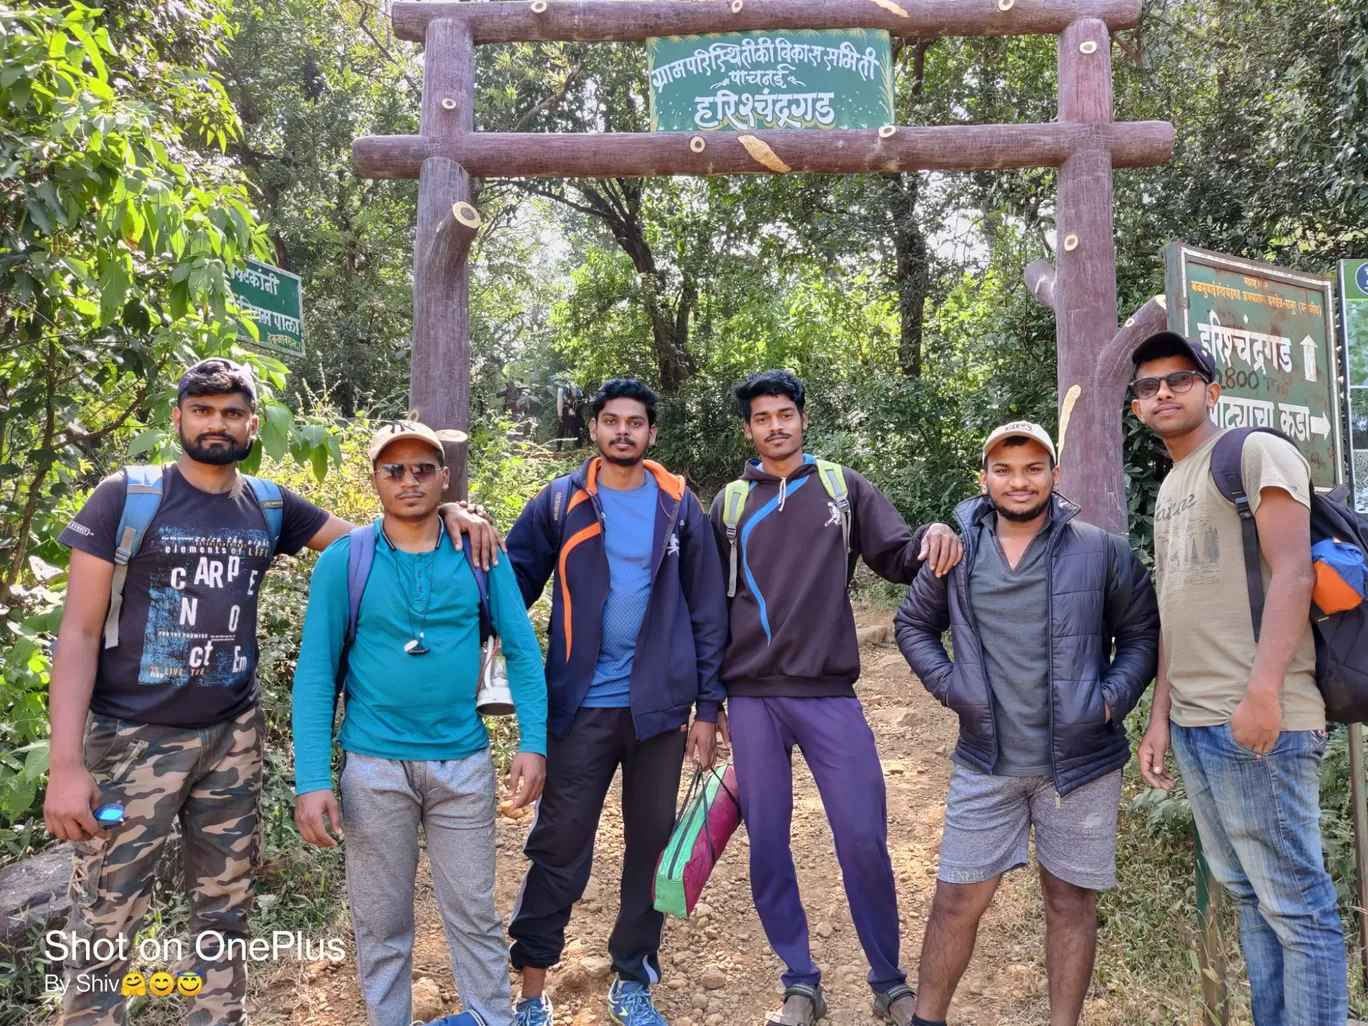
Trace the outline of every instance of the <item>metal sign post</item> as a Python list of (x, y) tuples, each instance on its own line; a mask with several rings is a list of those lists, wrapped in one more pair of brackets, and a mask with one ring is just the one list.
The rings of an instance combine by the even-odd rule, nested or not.
[(1197, 952), (1203, 1003), (1202, 1026), (1227, 1026), (1229, 1013), (1226, 967), (1220, 925), (1220, 915), (1224, 903), (1222, 889), (1213, 886), (1209, 867), (1204, 855), (1199, 834), (1194, 823), (1193, 835), (1195, 852), (1196, 898), (1198, 918)]
[[(1349, 426), (1349, 480), (1357, 512), (1368, 513), (1368, 260), (1351, 260), (1338, 263), (1338, 285), (1344, 394)], [(1357, 879), (1357, 915), (1364, 986), (1368, 989), (1368, 795), (1365, 791), (1365, 773), (1362, 724), (1351, 724), (1348, 733), (1351, 805)]]

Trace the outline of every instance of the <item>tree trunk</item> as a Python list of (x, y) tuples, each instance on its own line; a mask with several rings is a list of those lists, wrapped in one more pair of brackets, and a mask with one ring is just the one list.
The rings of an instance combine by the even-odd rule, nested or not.
[(609, 179), (596, 182), (575, 182), (575, 188), (585, 201), (579, 204), (562, 193), (529, 185), (528, 191), (547, 197), (596, 218), (606, 226), (619, 246), (631, 261), (646, 290), (643, 303), (651, 324), (653, 349), (656, 357), (661, 393), (673, 396), (698, 369), (689, 352), (690, 321), (698, 298), (696, 284), (686, 276), (677, 297), (670, 297), (667, 278), (657, 266), (640, 217), (640, 208), (644, 183), (638, 179)]
[(918, 221), (916, 207), (921, 185), (920, 175), (916, 173), (889, 175), (889, 204), (895, 253), (894, 283), (897, 289), (900, 324), (898, 354), (903, 374), (908, 377), (919, 377), (922, 370), (925, 306), (930, 286), (929, 259), (927, 241)]

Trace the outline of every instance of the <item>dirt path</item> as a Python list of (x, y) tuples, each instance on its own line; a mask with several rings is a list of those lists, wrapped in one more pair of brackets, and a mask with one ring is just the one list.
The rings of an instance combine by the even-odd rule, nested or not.
[[(956, 726), (953, 715), (938, 706), (911, 675), (896, 648), (886, 642), (868, 643), (863, 652), (864, 676), (858, 686), (884, 762), (890, 814), (890, 842), (903, 927), (902, 962), (913, 976), (934, 886), (945, 793)], [(780, 963), (770, 950), (749, 896), (746, 835), (738, 831), (705, 891), (695, 919), (667, 921), (661, 958), (665, 980), (656, 1002), (673, 1026), (757, 1026), (778, 1003)], [(1039, 893), (1031, 872), (1010, 874), (984, 921), (975, 956), (951, 1013), (955, 1024), (1019, 1024), (1047, 1022)], [(877, 1021), (869, 1010), (864, 962), (842, 890), (832, 840), (812, 778), (800, 759), (795, 759), (794, 855), (811, 928), (814, 957), (823, 968), (831, 1007), (826, 1026), (863, 1026)], [(603, 998), (609, 981), (606, 939), (617, 911), (622, 834), (616, 783), (602, 818), (591, 885), (569, 924), (566, 956), (549, 978), (559, 1026), (609, 1024)], [(357, 1026), (366, 1020), (352, 958), (332, 969), (287, 969), (263, 983), (254, 1003), (256, 1022), (305, 1026)], [(415, 1019), (429, 1019), (456, 1010), (457, 995), (425, 865), (420, 869), (415, 967)], [(508, 915), (525, 867), (521, 847), (527, 824), (500, 819), (497, 897), (501, 914)], [(890, 613), (861, 613), (859, 622), (877, 636), (891, 621)], [(1098, 1000), (1089, 1006), (1086, 1022), (1105, 1023), (1116, 1013)]]

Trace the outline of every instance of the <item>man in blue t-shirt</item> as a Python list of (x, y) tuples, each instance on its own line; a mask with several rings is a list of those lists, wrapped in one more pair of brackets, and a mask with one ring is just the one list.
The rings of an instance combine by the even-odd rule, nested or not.
[[(346, 817), (346, 877), (360, 975), (370, 1026), (410, 1023), (415, 880), (420, 823), (425, 834), (433, 881), (463, 1006), (492, 1026), (511, 1024), (507, 968), (493, 892), (495, 873), (495, 770), (475, 700), (481, 664), (479, 590), (465, 553), (449, 545), (437, 505), (449, 480), (441, 443), (430, 427), (403, 421), (378, 431), (370, 446), (371, 481), (384, 509), (383, 519), (339, 539), (324, 552), (315, 566), (294, 683), (292, 712), (297, 796), (296, 821), (306, 841), (326, 848), (336, 845), (326, 827), (342, 834), (331, 769), (336, 678), (345, 665), (345, 712), (337, 740), (346, 754), (338, 785)], [(507, 660), (519, 729), (519, 749), (507, 777), (508, 796), (517, 809), (537, 799), (544, 774), (546, 690), (539, 646), (507, 561), (489, 571), (489, 614)], [(350, 548), (367, 540), (360, 532), (374, 532), (374, 560), (363, 589), (353, 638), (348, 646)]]
[(616, 975), (607, 998), (611, 1017), (622, 1026), (665, 1026), (648, 989), (660, 980), (658, 954), (664, 918), (653, 906), (654, 869), (673, 827), (682, 761), (690, 750), (705, 768), (714, 762), (717, 728), (725, 729), (719, 673), (727, 634), (725, 590), (708, 519), (683, 480), (643, 457), (655, 438), (656, 393), (638, 381), (618, 379), (607, 382), (592, 401), (591, 437), (601, 452), (576, 473), (556, 480), (528, 505), (507, 538), (508, 553), (528, 604), (536, 601), (554, 571), (552, 615), (546, 672), (549, 692), (546, 787), (525, 850), (531, 864), (510, 923), (512, 963), (522, 971), (522, 999), (517, 1008), (518, 1026), (551, 1026), (553, 1009), (544, 989), (547, 970), (560, 960), (572, 905), (581, 897), (589, 880), (597, 825), (613, 775), (621, 764), (625, 848), (619, 917), (608, 943)]

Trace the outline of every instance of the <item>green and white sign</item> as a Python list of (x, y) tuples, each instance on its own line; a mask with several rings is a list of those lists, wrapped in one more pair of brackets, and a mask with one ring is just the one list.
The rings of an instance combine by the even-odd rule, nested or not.
[(253, 339), (245, 326), (239, 323), (239, 333), (248, 348), (267, 350), (289, 356), (302, 357), (305, 353), (302, 329), (302, 280), (295, 274), (262, 262), (248, 259), (245, 268), (234, 268), (228, 285), (244, 314), (251, 318), (258, 329), (259, 339)]
[(1214, 357), (1223, 394), (1212, 417), (1220, 427), (1260, 426), (1277, 428), (1294, 439), (1311, 466), (1313, 484), (1325, 490), (1343, 483), (1343, 471), (1338, 349), (1334, 342), (1332, 281), (1326, 278), (1196, 249), (1175, 241), (1165, 248), (1169, 327), (1204, 347)]
[(655, 37), (647, 39), (652, 131), (750, 131), (768, 129), (868, 128), (894, 124), (894, 115), (890, 35), (885, 30), (857, 29), (836, 31), (806, 30)]
[(1350, 470), (1356, 509), (1361, 513), (1368, 513), (1368, 260), (1345, 260), (1338, 263), (1338, 290), (1340, 298), (1340, 320), (1347, 371), (1345, 378), (1350, 430)]

